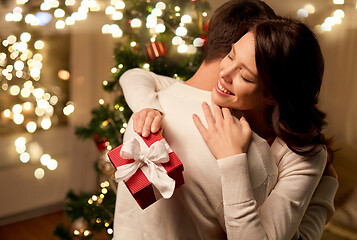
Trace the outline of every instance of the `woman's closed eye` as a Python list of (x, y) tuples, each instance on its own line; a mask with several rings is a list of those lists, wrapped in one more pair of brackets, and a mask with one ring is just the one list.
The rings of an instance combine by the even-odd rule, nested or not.
[(242, 79), (247, 82), (251, 83), (255, 83), (255, 81), (254, 81), (249, 78), (247, 78), (242, 75), (241, 74)]

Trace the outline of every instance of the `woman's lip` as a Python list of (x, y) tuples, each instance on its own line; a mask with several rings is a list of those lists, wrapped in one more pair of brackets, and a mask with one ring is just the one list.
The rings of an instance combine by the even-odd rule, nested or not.
[(216, 85), (215, 87), (216, 91), (222, 95), (227, 96), (231, 96), (233, 95), (234, 97), (234, 94), (227, 89), (224, 84), (222, 84), (221, 80), (219, 80)]

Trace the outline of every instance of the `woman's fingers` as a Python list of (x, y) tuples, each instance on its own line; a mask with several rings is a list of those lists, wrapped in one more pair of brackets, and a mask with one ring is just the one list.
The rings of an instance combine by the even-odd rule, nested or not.
[(203, 139), (205, 140), (207, 136), (207, 130), (203, 124), (202, 123), (198, 116), (195, 114), (193, 114), (193, 120), (196, 126), (196, 127), (200, 133)]
[(208, 128), (210, 128), (214, 127), (215, 123), (215, 121), (212, 115), (209, 105), (205, 102), (203, 102), (202, 105), (203, 112), (206, 120), (207, 122)]
[(224, 120), (233, 122), (234, 123), (232, 115), (230, 109), (226, 108), (222, 108), (222, 112)]
[(223, 122), (223, 120), (222, 111), (220, 107), (212, 102), (212, 106), (215, 119), (216, 123), (216, 125), (221, 126), (222, 126)]
[(244, 131), (248, 133), (252, 132), (251, 131), (250, 125), (249, 124), (245, 118), (243, 117), (241, 117), (239, 121), (241, 126), (243, 130)]

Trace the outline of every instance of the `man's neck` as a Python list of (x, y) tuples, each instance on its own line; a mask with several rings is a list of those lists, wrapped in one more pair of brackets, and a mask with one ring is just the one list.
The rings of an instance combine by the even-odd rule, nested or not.
[(204, 61), (194, 75), (188, 80), (184, 83), (192, 87), (194, 87), (203, 90), (210, 91), (213, 89), (219, 78), (220, 66), (221, 59), (217, 60), (215, 60), (209, 63), (207, 63)]

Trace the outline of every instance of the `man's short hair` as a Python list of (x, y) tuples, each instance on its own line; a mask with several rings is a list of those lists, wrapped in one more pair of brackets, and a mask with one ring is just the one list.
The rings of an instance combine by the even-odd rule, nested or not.
[(208, 34), (205, 49), (204, 60), (207, 62), (223, 58), (230, 51), (232, 44), (238, 41), (248, 30), (250, 26), (250, 22), (259, 19), (266, 19), (275, 18), (276, 16), (273, 10), (265, 3), (259, 0), (232, 0), (225, 3), (216, 10), (210, 20), (208, 28)]

